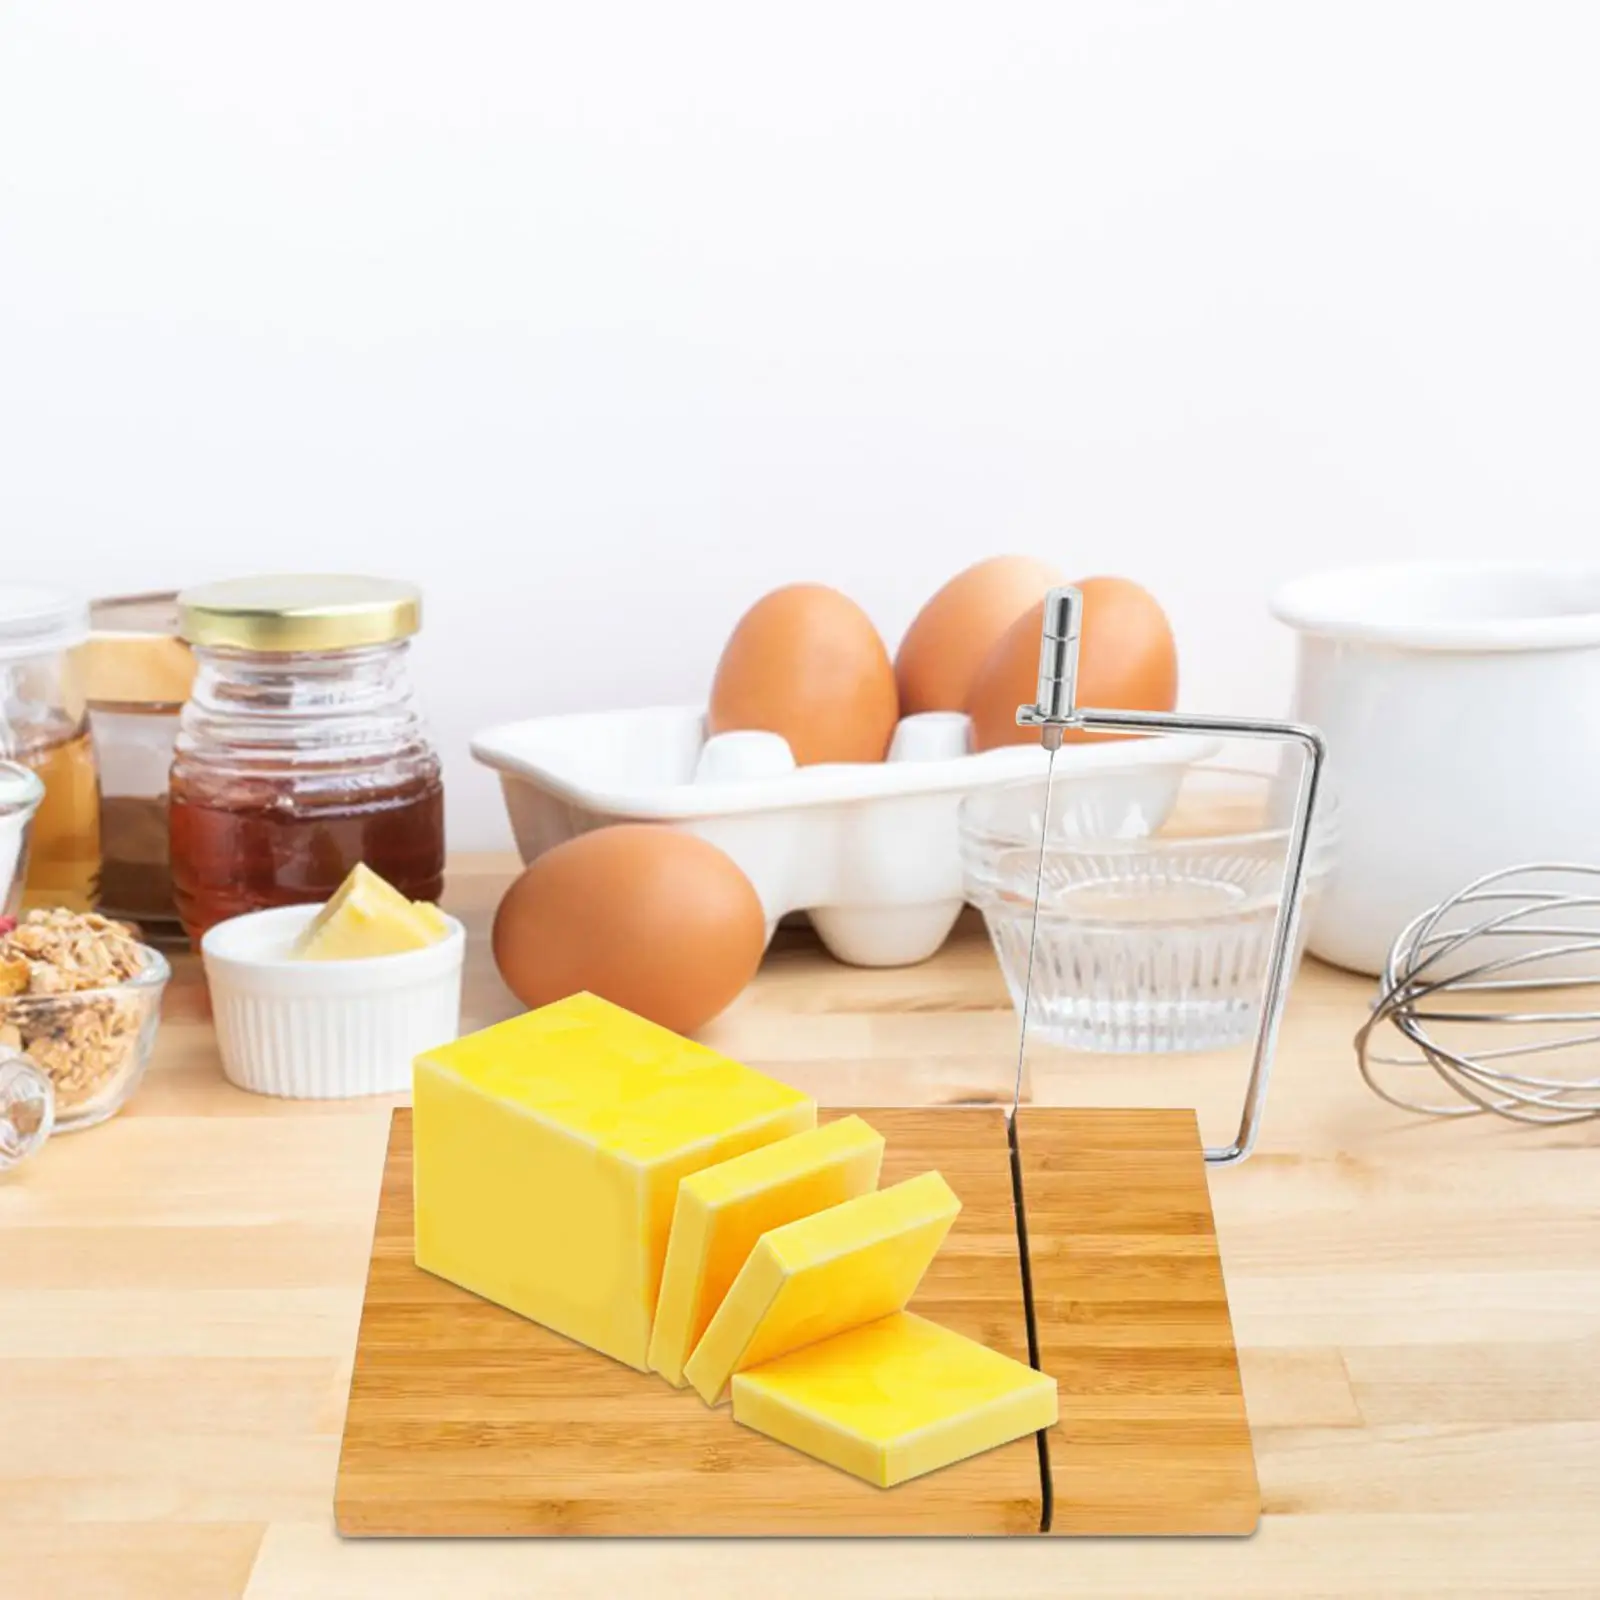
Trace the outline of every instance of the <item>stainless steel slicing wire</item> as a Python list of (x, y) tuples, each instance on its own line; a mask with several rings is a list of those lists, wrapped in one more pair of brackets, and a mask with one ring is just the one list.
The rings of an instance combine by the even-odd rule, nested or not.
[(1036, 873), (1030, 927), (1029, 946), (1020, 1016), (1018, 1052), (1011, 1116), (1014, 1120), (1020, 1105), (1027, 1045), (1031, 996), (1047, 845), (1054, 763), (1060, 738), (1047, 746), (1048, 756), (1042, 809), (1040, 843)]

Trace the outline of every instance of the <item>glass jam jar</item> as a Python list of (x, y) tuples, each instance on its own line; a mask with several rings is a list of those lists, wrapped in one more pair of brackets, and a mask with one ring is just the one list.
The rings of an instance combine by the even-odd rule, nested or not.
[(178, 599), (173, 592), (99, 598), (90, 604), (90, 638), (79, 654), (100, 778), (101, 867), (98, 909), (105, 915), (137, 926), (144, 940), (160, 944), (182, 936), (174, 899), (169, 854), (168, 788), (181, 707), (189, 695), (195, 672), (191, 650), (178, 636)]
[(409, 585), (369, 577), (277, 576), (232, 580), (187, 590), (178, 596), (181, 633), (195, 651), (196, 677), (180, 721), (170, 781), (170, 845), (175, 900), (184, 928), (194, 942), (213, 924), (253, 909), (325, 901), (361, 861), (410, 898), (437, 902), (442, 890), (445, 847), (442, 775), (416, 706), (408, 668), (408, 641), (420, 625), (420, 595)]
[(93, 909), (100, 864), (98, 775), (75, 652), (89, 633), (84, 604), (50, 590), (0, 585), (0, 756), (28, 766), (43, 782), (45, 793), (33, 820), (30, 855), (23, 902), (26, 907), (64, 907), (78, 912)]

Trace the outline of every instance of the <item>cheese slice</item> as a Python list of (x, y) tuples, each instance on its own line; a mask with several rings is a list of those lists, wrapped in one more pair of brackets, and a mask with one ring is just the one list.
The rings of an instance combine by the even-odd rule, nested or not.
[(803, 1348), (735, 1376), (731, 1382), (734, 1420), (885, 1489), (1055, 1424), (1059, 1415), (1056, 1380), (920, 1316), (901, 1312)]
[(685, 1366), (686, 1379), (709, 1405), (723, 1399), (731, 1375), (899, 1310), (908, 1302), (960, 1210), (960, 1203), (940, 1174), (933, 1171), (762, 1234)]
[(815, 1102), (795, 1090), (590, 994), (580, 993), (418, 1056), (413, 1071), (415, 1258), (418, 1266), (636, 1368), (646, 1370), (649, 1338), (679, 1181), (694, 1172), (815, 1125)]
[(679, 1186), (649, 1349), (649, 1365), (678, 1387), (684, 1386), (683, 1367), (762, 1233), (872, 1191), (877, 1184), (885, 1140), (857, 1116), (848, 1116), (685, 1177)]
[(449, 926), (439, 909), (425, 902), (412, 902), (363, 863), (357, 863), (336, 892), (298, 936), (290, 954), (303, 960), (347, 960), (394, 954), (432, 945), (446, 936)]

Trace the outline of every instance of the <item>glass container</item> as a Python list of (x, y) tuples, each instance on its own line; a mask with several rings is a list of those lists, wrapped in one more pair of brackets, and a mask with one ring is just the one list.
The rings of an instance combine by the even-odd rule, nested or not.
[(418, 711), (409, 669), (409, 641), (420, 625), (420, 595), (411, 585), (363, 577), (280, 576), (234, 580), (189, 590), (179, 596), (180, 626), (196, 657), (192, 695), (182, 712), (170, 783), (170, 838), (175, 897), (182, 924), (193, 941), (225, 918), (264, 908), (325, 901), (357, 863), (364, 862), (409, 898), (437, 902), (442, 892), (445, 847), (442, 772)]
[(160, 593), (100, 599), (90, 607), (91, 636), (81, 652), (81, 669), (100, 776), (100, 828), (102, 857), (98, 904), (102, 913), (136, 925), (146, 938), (165, 943), (182, 934), (173, 892), (169, 848), (168, 785), (182, 705), (187, 698), (195, 675), (192, 652), (178, 636), (177, 595)]
[[(1207, 765), (1146, 765), (1055, 776), (1045, 808), (1045, 779), (977, 793), (961, 803), (960, 830), (966, 896), (983, 914), (1013, 1001), (1021, 1009), (1032, 944), (1031, 1032), (1042, 1042), (1076, 1050), (1123, 1053), (1216, 1050), (1248, 1040), (1257, 1026), (1281, 903), (1297, 778)], [(1336, 810), (1329, 800), (1319, 806), (1304, 877), (1306, 905), (1312, 908), (1333, 866)], [(1037, 934), (1033, 934), (1035, 884), (1039, 886)]]
[(52, 1080), (25, 1055), (0, 1044), (0, 1174), (20, 1163), (38, 1150), (49, 1137), (54, 1125), (54, 1101)]
[(31, 769), (15, 762), (0, 760), (0, 933), (4, 932), (21, 910), (30, 849), (33, 820), (44, 797), (43, 783)]
[(0, 585), (0, 756), (30, 767), (43, 781), (44, 794), (34, 819), (23, 904), (83, 911), (94, 906), (101, 860), (98, 774), (75, 651), (88, 634), (87, 611), (82, 604), (53, 590)]

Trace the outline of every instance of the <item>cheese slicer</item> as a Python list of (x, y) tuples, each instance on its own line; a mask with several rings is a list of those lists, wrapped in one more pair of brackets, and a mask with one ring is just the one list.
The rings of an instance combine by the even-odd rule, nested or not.
[(1045, 893), (1056, 755), (1069, 731), (1141, 736), (1188, 735), (1276, 742), (1297, 746), (1303, 755), (1287, 837), (1285, 863), (1265, 967), (1265, 990), (1260, 1003), (1250, 1067), (1237, 1132), (1229, 1144), (1204, 1150), (1207, 1163), (1226, 1166), (1247, 1159), (1257, 1139), (1298, 943), (1312, 838), (1325, 760), (1325, 743), (1317, 729), (1296, 723), (1182, 713), (1090, 708), (1075, 704), (1084, 600), (1076, 587), (1050, 589), (1045, 599), (1036, 702), (1017, 708), (1017, 724), (1037, 728), (1049, 758), (1040, 810), (1040, 832), (1024, 978), (1021, 986), (1019, 1044), (1012, 1108), (1013, 1121), (1021, 1101), (1030, 1025), (1037, 1026), (1034, 986), (1041, 908)]

